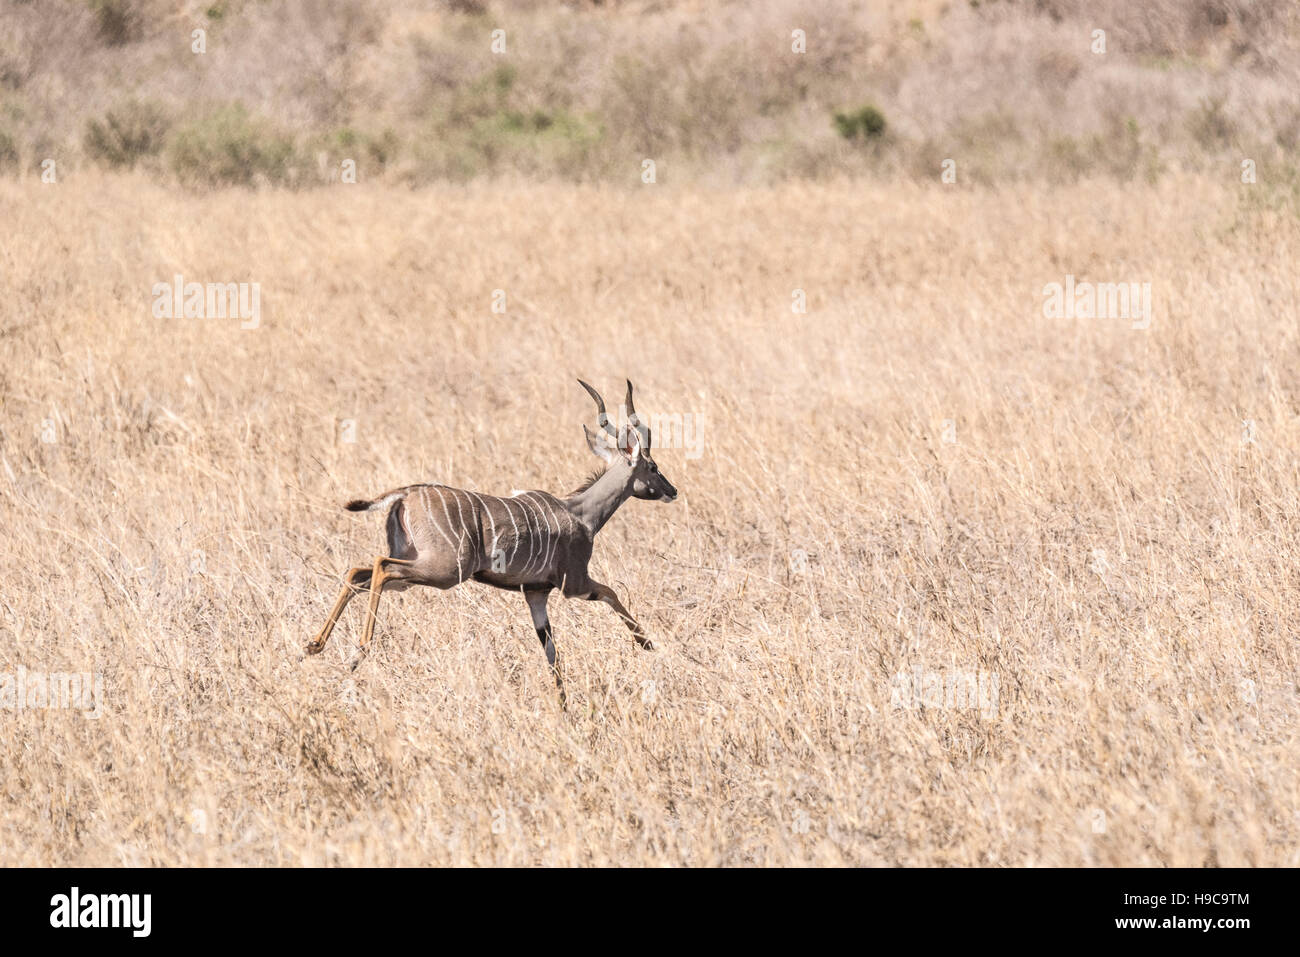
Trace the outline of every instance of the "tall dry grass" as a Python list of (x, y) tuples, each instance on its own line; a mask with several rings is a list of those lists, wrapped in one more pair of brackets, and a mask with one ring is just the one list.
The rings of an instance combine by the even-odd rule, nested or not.
[[(7, 864), (735, 864), (1296, 865), (1298, 538), (1297, 222), (1219, 180), (1172, 178), (1154, 189), (1084, 182), (1070, 189), (952, 190), (843, 183), (710, 192), (663, 184), (638, 191), (517, 185), (181, 195), (141, 175), (1, 183), (0, 428), (0, 670), (102, 671), (105, 714), (0, 709), (0, 861)], [(674, 506), (630, 502), (598, 539), (594, 571), (624, 593), (661, 648), (641, 654), (608, 608), (555, 600), (551, 614), (568, 669), (571, 711), (561, 713), (522, 600), (473, 585), (386, 597), (372, 657), (353, 675), (345, 665), (362, 613), (355, 602), (322, 658), (299, 661), (349, 566), (376, 555), (382, 522), (341, 512), (342, 499), (424, 479), (492, 491), (571, 488), (591, 465), (578, 426), (593, 413), (575, 375), (611, 391), (630, 375), (643, 410), (703, 416), (706, 442), (698, 459), (668, 448), (656, 455), (683, 495)], [(262, 324), (152, 317), (151, 287), (178, 272), (195, 281), (261, 282)], [(1155, 321), (1044, 319), (1041, 289), (1065, 278), (1152, 282)], [(892, 706), (893, 676), (914, 671), (996, 675), (996, 709)], [(489, 311), (494, 288), (507, 292), (508, 314)], [(807, 292), (808, 314), (791, 313), (793, 289)]]

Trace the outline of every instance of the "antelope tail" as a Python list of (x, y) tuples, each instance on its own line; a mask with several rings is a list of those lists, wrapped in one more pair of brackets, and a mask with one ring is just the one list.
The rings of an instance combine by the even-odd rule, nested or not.
[(378, 510), (386, 507), (403, 497), (406, 493), (406, 489), (399, 489), (388, 493), (374, 500), (355, 499), (346, 503), (344, 508), (350, 511), (357, 512)]

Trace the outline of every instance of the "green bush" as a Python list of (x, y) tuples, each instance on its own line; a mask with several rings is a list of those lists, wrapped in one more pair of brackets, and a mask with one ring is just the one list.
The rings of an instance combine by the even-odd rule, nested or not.
[(177, 177), (186, 184), (212, 186), (249, 185), (264, 180), (272, 184), (292, 184), (298, 176), (298, 159), (292, 140), (276, 131), (265, 121), (250, 115), (240, 103), (219, 108), (202, 116), (173, 133), (168, 149), (169, 165)]
[(395, 158), (399, 149), (400, 141), (392, 129), (386, 128), (380, 133), (363, 132), (350, 127), (343, 127), (307, 139), (299, 151), (305, 155), (315, 157), (324, 181), (329, 181), (339, 169), (343, 160), (355, 161), (358, 175), (365, 177), (379, 176)]
[[(402, 177), (413, 184), (443, 179), (458, 181), (509, 171), (532, 176), (564, 176), (579, 178), (591, 167), (592, 157), (603, 135), (603, 127), (594, 113), (573, 111), (564, 102), (546, 103), (529, 82), (524, 82), (514, 64), (504, 63), (453, 84), (430, 84), (426, 122), (401, 143), (408, 161)], [(372, 152), (372, 162), (386, 162)], [(396, 138), (383, 151), (391, 153)]]
[(399, 144), (398, 138), (392, 129), (387, 128), (381, 133), (377, 134), (358, 132), (350, 128), (343, 128), (336, 131), (333, 137), (333, 149), (341, 155), (347, 154), (354, 159), (365, 159), (375, 170), (383, 170), (396, 155)]
[(83, 142), (87, 154), (92, 160), (116, 168), (132, 168), (142, 160), (156, 156), (162, 151), (171, 122), (163, 109), (155, 104), (132, 101), (110, 111), (100, 120), (93, 119), (88, 122)]
[(600, 129), (593, 119), (564, 110), (535, 110), (527, 112), (507, 109), (475, 121), (469, 128), (466, 145), (479, 169), (494, 170), (502, 168), (517, 169), (531, 175), (553, 175), (557, 172), (582, 168), (587, 151), (600, 139)]
[(868, 104), (855, 111), (846, 113), (838, 112), (834, 114), (834, 123), (841, 136), (849, 140), (855, 140), (860, 136), (865, 139), (874, 139), (882, 136), (886, 128), (885, 116), (873, 105)]

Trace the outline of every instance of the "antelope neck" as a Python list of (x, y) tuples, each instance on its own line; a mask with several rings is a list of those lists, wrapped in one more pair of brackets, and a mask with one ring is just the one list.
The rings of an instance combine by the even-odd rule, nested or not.
[(615, 463), (588, 488), (567, 499), (568, 507), (593, 536), (602, 528), (615, 512), (631, 496), (631, 470)]

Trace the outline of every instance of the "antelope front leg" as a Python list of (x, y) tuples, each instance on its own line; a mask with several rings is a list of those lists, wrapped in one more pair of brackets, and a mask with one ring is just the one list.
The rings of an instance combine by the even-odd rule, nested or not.
[(622, 603), (613, 589), (603, 584), (592, 581), (593, 591), (587, 596), (589, 600), (597, 600), (606, 603), (619, 615), (632, 633), (635, 640), (642, 649), (649, 651), (654, 650), (653, 644), (645, 634), (644, 631), (628, 610)]
[(387, 557), (377, 557), (374, 563), (370, 580), (370, 597), (367, 616), (358, 652), (351, 665), (351, 670), (355, 670), (366, 655), (368, 645), (372, 637), (376, 621), (378, 603), (384, 584), (391, 579), (405, 577), (399, 572), (388, 572), (385, 566), (410, 566), (414, 562)]
[(558, 654), (547, 612), (547, 604), (551, 588), (525, 591), (525, 598), (529, 607), (538, 637), (541, 642), (549, 664), (554, 674), (559, 694), (561, 709), (566, 708), (566, 700)]
[(345, 575), (343, 587), (323, 627), (314, 640), (306, 645), (305, 652), (309, 655), (319, 654), (323, 649), (342, 612), (348, 603), (371, 578), (372, 569), (363, 567), (354, 567)]

